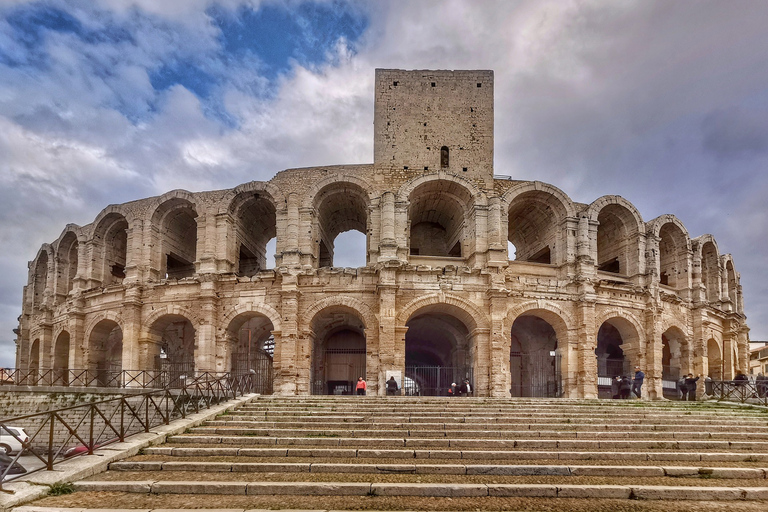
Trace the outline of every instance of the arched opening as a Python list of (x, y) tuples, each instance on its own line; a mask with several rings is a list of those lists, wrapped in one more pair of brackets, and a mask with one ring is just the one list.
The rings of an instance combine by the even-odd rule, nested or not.
[(678, 398), (677, 380), (688, 373), (690, 364), (688, 346), (684, 333), (678, 327), (671, 327), (662, 334), (662, 385), (663, 393), (666, 398)]
[(196, 253), (197, 241), (197, 213), (191, 203), (184, 199), (176, 198), (167, 201), (160, 206), (153, 216), (152, 224), (159, 227), (160, 239), (160, 266), (161, 276), (167, 279), (181, 279), (194, 276), (195, 270)]
[(195, 378), (195, 365), (196, 331), (191, 322), (183, 316), (174, 314), (169, 314), (161, 317), (154, 322), (150, 328), (150, 336), (153, 342), (153, 351), (151, 355), (154, 359), (154, 367), (164, 375), (167, 380), (167, 385), (173, 387), (181, 387)]
[(726, 269), (728, 292), (728, 298), (730, 299), (734, 311), (737, 311), (738, 307), (738, 284), (735, 271), (731, 260), (726, 261)]
[(621, 318), (613, 318), (603, 322), (598, 331), (597, 344), (595, 351), (597, 360), (598, 380), (598, 395), (602, 398), (609, 398), (614, 396), (614, 377), (621, 376), (633, 377), (631, 370), (631, 362), (625, 353), (629, 346), (630, 339), (636, 336), (636, 332), (629, 322)]
[(239, 276), (245, 276), (249, 277), (255, 275), (260, 271), (274, 267), (274, 246), (270, 254), (268, 245), (270, 241), (276, 237), (276, 210), (273, 199), (267, 192), (246, 192), (237, 196), (231, 205), (234, 210), (236, 242), (238, 249), (236, 272)]
[(273, 324), (266, 316), (256, 313), (248, 312), (239, 315), (231, 322), (227, 330), (230, 342), (231, 358), (230, 370), (232, 374), (237, 375), (250, 374), (254, 382), (254, 392), (264, 395), (273, 394), (273, 367), (274, 347)]
[(121, 384), (123, 338), (122, 328), (114, 321), (106, 319), (98, 322), (91, 331), (88, 342), (87, 369), (94, 374), (99, 386), (117, 386)]
[(68, 232), (64, 237), (59, 245), (58, 252), (57, 278), (58, 282), (57, 289), (57, 295), (65, 296), (73, 289), (74, 281), (78, 268), (78, 242), (74, 233)]
[(358, 268), (366, 266), (366, 248), (367, 238), (362, 232), (351, 230), (339, 234), (333, 242), (334, 250), (334, 257), (333, 266), (338, 267)]
[(705, 288), (705, 292), (706, 301), (711, 302), (716, 302), (720, 300), (720, 287), (718, 258), (718, 251), (714, 243), (707, 241), (703, 245), (701, 249), (701, 269), (702, 273), (701, 280), (702, 284)]
[(346, 395), (355, 393), (355, 384), (359, 377), (366, 379), (366, 341), (364, 324), (356, 311), (346, 307), (339, 306), (329, 308), (317, 313), (310, 323), (313, 341), (312, 352), (312, 393), (316, 395)]
[(125, 270), (127, 262), (127, 241), (128, 223), (122, 215), (115, 213), (109, 213), (100, 223), (94, 233), (94, 247), (96, 254), (101, 254), (101, 266), (100, 270), (102, 285), (107, 286), (114, 284), (121, 284), (125, 276)]
[[(363, 262), (360, 266), (367, 266), (368, 226), (368, 197), (365, 191), (356, 184), (345, 183), (334, 183), (323, 188), (314, 199), (315, 210), (317, 214), (315, 226), (316, 240), (318, 247), (318, 267), (324, 267), (341, 266), (338, 261)], [(336, 242), (341, 242), (345, 254), (355, 254), (352, 260), (336, 257)], [(346, 245), (351, 239), (347, 232), (355, 232), (359, 235), (352, 247)]]
[(449, 148), (446, 146), (442, 146), (440, 150), (440, 168), (445, 169), (449, 167)]
[(559, 199), (549, 193), (541, 191), (530, 191), (519, 195), (511, 202), (508, 214), (508, 240), (515, 248), (514, 260), (550, 264), (559, 261), (556, 253), (559, 249), (559, 225), (566, 215), (566, 211)]
[(443, 304), (424, 307), (412, 315), (406, 324), (408, 328), (405, 338), (405, 351), (406, 375), (417, 386), (412, 389), (402, 387), (405, 395), (437, 396), (445, 395), (453, 382), (459, 385), (467, 378), (474, 387), (472, 356), (472, 341), (469, 333), (474, 328), (467, 325), (467, 314), (457, 308)]
[(722, 350), (720, 344), (715, 339), (711, 338), (707, 340), (708, 376), (713, 380), (719, 381), (724, 379)]
[(465, 218), (465, 213), (472, 203), (472, 198), (467, 190), (454, 182), (439, 180), (424, 183), (416, 187), (409, 196), (410, 245), (410, 254), (416, 256), (465, 257), (466, 248), (462, 247), (464, 240), (470, 234), (465, 232), (468, 227)]
[(45, 292), (48, 286), (48, 253), (42, 250), (35, 266), (33, 289), (34, 291), (34, 305), (39, 306), (43, 303), (45, 296)]
[(560, 382), (560, 363), (557, 351), (558, 340), (554, 328), (547, 322), (537, 316), (528, 314), (516, 318), (512, 326), (511, 335), (510, 366), (511, 380), (510, 390), (513, 397), (556, 397), (562, 394)]
[(630, 276), (638, 271), (638, 262), (639, 254), (637, 248), (638, 243), (637, 239), (638, 227), (635, 218), (627, 208), (618, 204), (608, 204), (602, 208), (598, 216), (597, 245), (597, 264), (600, 271)]
[(662, 226), (659, 232), (660, 239), (659, 244), (659, 260), (660, 264), (659, 273), (660, 284), (670, 286), (671, 288), (678, 289), (686, 288), (688, 284), (688, 247), (687, 238), (684, 232), (675, 223), (669, 222)]
[(67, 386), (69, 383), (69, 363), (70, 341), (70, 334), (66, 331), (62, 331), (57, 338), (54, 346), (53, 367), (53, 385), (60, 385)]
[(28, 360), (28, 367), (30, 376), (33, 382), (33, 385), (36, 384), (40, 367), (40, 342), (39, 338), (33, 341), (30, 347), (29, 355)]

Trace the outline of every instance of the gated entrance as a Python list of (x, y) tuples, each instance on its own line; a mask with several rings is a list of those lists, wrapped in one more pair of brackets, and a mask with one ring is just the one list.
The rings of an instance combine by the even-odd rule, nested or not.
[(265, 395), (273, 394), (273, 360), (272, 355), (268, 349), (255, 349), (248, 353), (237, 353), (233, 355), (232, 373), (235, 375), (251, 374), (254, 385), (253, 392)]
[(456, 383), (458, 387), (462, 383), (464, 379), (468, 379), (474, 391), (474, 381), (472, 368), (456, 367), (426, 366), (407, 366), (402, 389), (404, 395), (409, 396), (446, 396), (452, 383)]
[(560, 371), (560, 356), (554, 352), (543, 352), (539, 351), (534, 353), (511, 352), (510, 358), (511, 385), (510, 392), (512, 397), (544, 397), (549, 398), (562, 396), (562, 389)]
[(324, 351), (323, 356), (324, 365), (321, 369), (321, 374), (315, 376), (313, 384), (313, 394), (347, 395), (354, 394), (355, 387), (358, 377), (365, 378), (366, 374), (365, 356), (367, 351), (363, 348), (329, 348)]

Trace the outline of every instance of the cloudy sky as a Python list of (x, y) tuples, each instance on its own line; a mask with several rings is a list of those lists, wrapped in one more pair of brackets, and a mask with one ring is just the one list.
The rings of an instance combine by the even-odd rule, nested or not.
[(556, 184), (575, 201), (589, 203), (604, 194), (620, 194), (636, 205), (646, 221), (668, 212), (680, 217), (692, 237), (711, 232), (723, 253), (732, 253), (744, 290), (752, 340), (768, 340), (768, 282), (763, 278), (768, 244), (768, 50), (765, 31), (768, 3), (751, 1), (688, 2), (652, 1), (363, 1), (54, 0), (38, 1), (0, 0), (0, 366), (13, 366), (14, 336), (28, 264), (42, 243), (54, 241), (68, 223), (89, 224), (103, 207), (180, 188), (194, 191), (227, 188), (252, 180), (267, 180), (284, 167), (372, 162), (374, 68), (433, 69), (492, 69), (495, 73), (495, 173)]

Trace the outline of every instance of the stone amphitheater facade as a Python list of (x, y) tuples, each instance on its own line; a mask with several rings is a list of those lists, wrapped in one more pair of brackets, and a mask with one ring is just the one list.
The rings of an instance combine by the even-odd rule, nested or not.
[[(617, 195), (599, 197), (590, 204), (576, 203), (554, 185), (493, 175), (493, 73), (489, 71), (411, 71), (376, 70), (373, 164), (327, 166), (284, 170), (267, 182), (253, 181), (231, 189), (192, 193), (182, 190), (105, 208), (90, 225), (67, 225), (57, 240), (43, 245), (30, 265), (17, 340), (17, 367), (135, 371), (156, 369), (163, 364), (186, 365), (195, 372), (252, 371), (258, 356), (269, 365), (276, 395), (347, 392), (359, 373), (368, 380), (368, 393), (384, 394), (387, 377), (394, 376), (412, 392), (430, 393), (425, 368), (454, 380), (469, 377), (477, 395), (596, 397), (614, 374), (632, 372), (637, 365), (647, 374), (643, 392), (651, 399), (662, 397), (665, 383), (688, 371), (725, 380), (747, 365), (748, 335), (741, 288), (731, 255), (721, 253), (712, 235), (691, 237), (680, 220), (670, 213), (645, 222), (631, 202)], [(336, 236), (351, 229), (364, 234), (366, 266), (339, 269), (333, 265)]]

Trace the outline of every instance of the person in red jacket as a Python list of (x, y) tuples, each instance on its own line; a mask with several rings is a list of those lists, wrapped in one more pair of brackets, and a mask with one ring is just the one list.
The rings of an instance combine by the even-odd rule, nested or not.
[(367, 385), (365, 379), (364, 381), (363, 377), (359, 377), (357, 382), (356, 385), (356, 394), (359, 395), (365, 395), (366, 393), (366, 389)]

